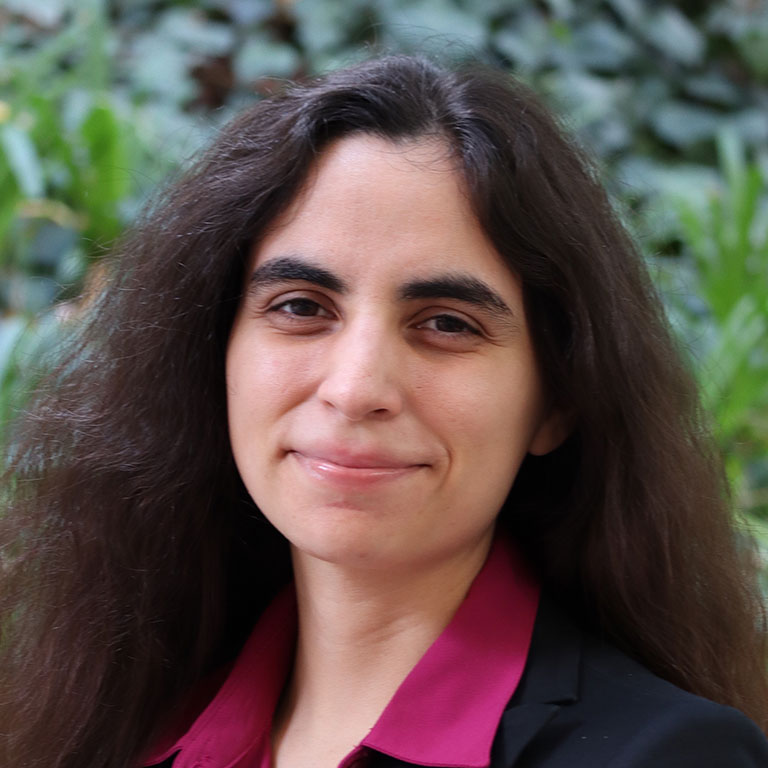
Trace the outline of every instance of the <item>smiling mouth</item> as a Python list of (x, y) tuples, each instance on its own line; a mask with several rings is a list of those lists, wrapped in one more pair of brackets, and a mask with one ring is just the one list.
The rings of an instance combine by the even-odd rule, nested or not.
[(385, 459), (367, 458), (345, 458), (342, 462), (323, 457), (310, 455), (295, 450), (288, 452), (305, 472), (314, 478), (331, 484), (347, 486), (365, 486), (404, 478), (429, 465), (423, 464), (411, 464), (397, 463)]

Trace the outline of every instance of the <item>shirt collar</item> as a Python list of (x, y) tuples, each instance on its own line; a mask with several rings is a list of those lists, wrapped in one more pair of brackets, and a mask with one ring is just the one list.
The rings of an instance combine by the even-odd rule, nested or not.
[[(539, 599), (539, 586), (514, 547), (498, 536), (487, 560), (448, 626), (407, 676), (361, 745), (414, 764), (450, 768), (482, 768), (490, 764), (490, 751), (501, 716), (523, 673)], [(274, 600), (259, 621), (218, 693), (185, 734), (169, 748), (155, 751), (145, 765), (155, 764), (178, 752), (173, 768), (191, 768), (202, 760), (210, 768), (236, 766), (241, 758), (269, 738), (273, 714), (292, 663), (296, 633), (296, 608), (294, 590), (289, 586)]]
[(498, 537), (486, 562), (450, 623), (405, 679), (362, 744), (416, 765), (479, 768), (489, 765), (491, 746), (503, 712), (518, 684), (525, 665), (538, 604), (539, 590), (537, 583), (515, 549)]

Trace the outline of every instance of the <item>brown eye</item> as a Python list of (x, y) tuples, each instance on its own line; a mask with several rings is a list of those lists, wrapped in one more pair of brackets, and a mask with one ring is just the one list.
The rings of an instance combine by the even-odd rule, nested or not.
[(464, 320), (454, 315), (442, 314), (431, 318), (424, 322), (422, 326), (441, 333), (452, 335), (469, 334), (480, 335), (480, 331), (476, 328)]
[(319, 316), (328, 317), (332, 316), (321, 305), (311, 299), (303, 298), (293, 298), (280, 303), (270, 308), (269, 311), (299, 317), (314, 317)]

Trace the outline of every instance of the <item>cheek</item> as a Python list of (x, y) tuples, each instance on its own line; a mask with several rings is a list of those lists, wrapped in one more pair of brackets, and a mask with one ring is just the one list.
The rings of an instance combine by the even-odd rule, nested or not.
[(261, 349), (256, 353), (256, 347), (241, 335), (233, 337), (227, 350), (226, 369), (227, 403), (230, 440), (236, 461), (239, 465), (247, 459), (249, 464), (258, 452), (258, 443), (251, 438), (254, 434), (263, 432), (264, 426), (268, 423), (269, 415), (279, 407), (280, 388), (275, 379), (275, 367)]
[(313, 356), (299, 346), (295, 350), (277, 349), (266, 340), (247, 337), (243, 335), (232, 338), (227, 353), (226, 371), (228, 404), (230, 415), (230, 428), (234, 416), (247, 416), (251, 419), (266, 419), (277, 414), (291, 403), (311, 390), (314, 370), (316, 366)]
[(433, 402), (439, 404), (442, 426), (460, 471), (495, 485), (504, 486), (511, 483), (536, 434), (543, 412), (543, 406), (537, 376), (528, 374), (527, 369), (502, 372), (496, 370), (476, 379), (469, 391), (462, 389), (447, 389), (435, 394)]

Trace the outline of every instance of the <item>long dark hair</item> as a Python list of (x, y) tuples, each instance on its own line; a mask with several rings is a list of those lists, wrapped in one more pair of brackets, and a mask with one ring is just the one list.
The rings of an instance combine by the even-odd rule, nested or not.
[(691, 691), (740, 708), (764, 727), (768, 724), (764, 639), (750, 556), (732, 530), (722, 472), (699, 409), (696, 391), (675, 347), (644, 268), (587, 161), (528, 91), (505, 77), (470, 67), (443, 69), (418, 58), (388, 56), (294, 87), (247, 110), (226, 128), (208, 153), (162, 197), (107, 264), (106, 279), (92, 287), (87, 312), (10, 438), (0, 534), (0, 720), (2, 764), (51, 768), (129, 767), (174, 703), (202, 675), (235, 653), (249, 627), (289, 571), (286, 545), (250, 502), (234, 466), (226, 429), (224, 356), (248, 251), (296, 194), (316, 157), (328, 143), (346, 135), (368, 132), (398, 142), (429, 136), (445, 139), (460, 161), (476, 215), (507, 264), (522, 279), (528, 322), (549, 395), (571, 418), (572, 435), (556, 452), (525, 460), (499, 520), (517, 536), (549, 589), (577, 606), (582, 617), (660, 675)]

